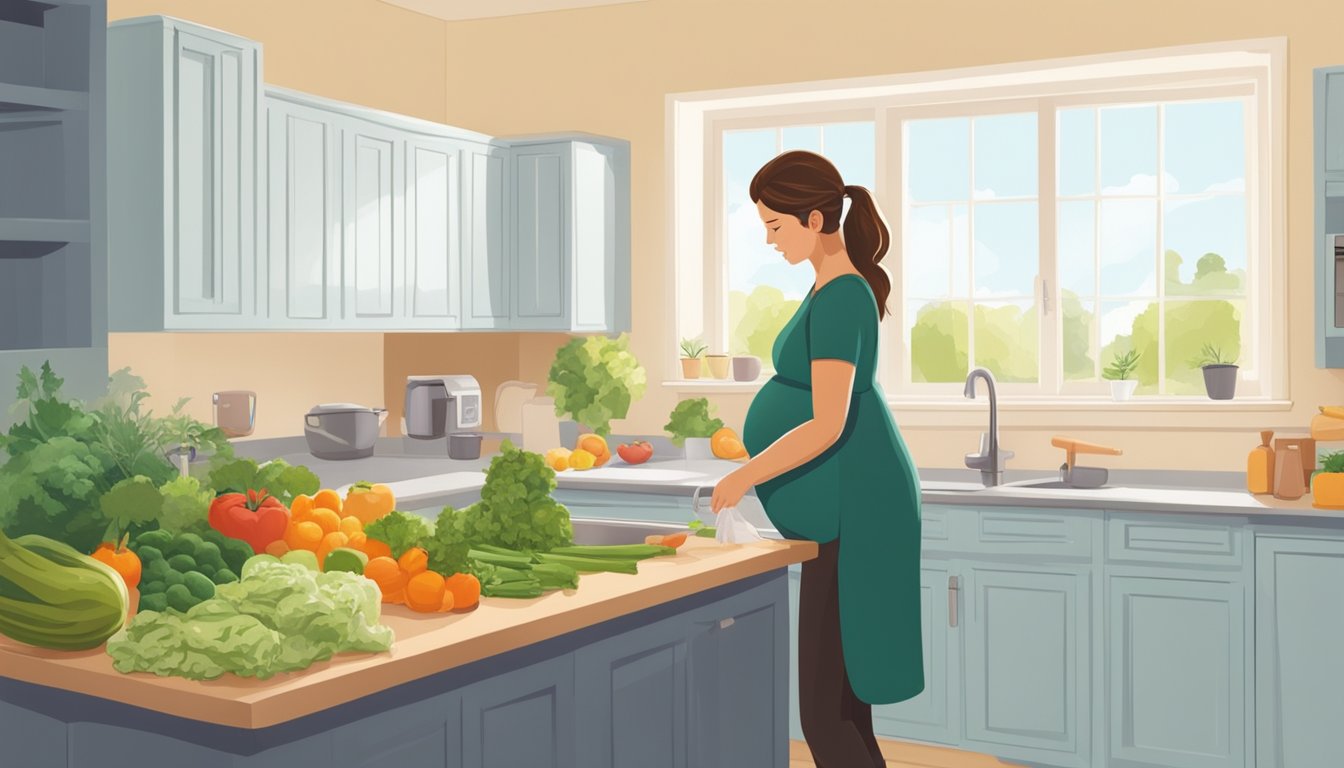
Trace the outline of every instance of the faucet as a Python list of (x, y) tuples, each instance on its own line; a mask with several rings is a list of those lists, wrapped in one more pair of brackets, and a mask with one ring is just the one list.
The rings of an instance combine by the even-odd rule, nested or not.
[(1003, 463), (1014, 456), (1013, 451), (1000, 451), (997, 424), (997, 402), (995, 381), (991, 372), (981, 366), (971, 370), (966, 380), (964, 394), (967, 399), (975, 399), (975, 381), (978, 377), (984, 380), (988, 391), (989, 403), (989, 432), (982, 433), (979, 453), (965, 455), (965, 463), (968, 468), (980, 470), (982, 482), (986, 487), (998, 485), (1002, 479)]

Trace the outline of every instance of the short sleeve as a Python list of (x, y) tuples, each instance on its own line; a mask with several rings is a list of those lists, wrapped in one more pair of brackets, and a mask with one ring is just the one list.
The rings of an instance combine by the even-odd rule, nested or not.
[(843, 360), (857, 365), (863, 346), (864, 336), (873, 320), (874, 302), (866, 285), (856, 280), (848, 279), (826, 284), (814, 297), (808, 318), (809, 356), (810, 360), (825, 359)]

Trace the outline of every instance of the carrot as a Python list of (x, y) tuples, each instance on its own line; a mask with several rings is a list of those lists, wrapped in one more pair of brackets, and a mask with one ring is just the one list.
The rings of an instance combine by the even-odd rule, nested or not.
[(662, 538), (661, 545), (664, 546), (676, 548), (685, 543), (687, 536), (687, 532), (678, 533), (667, 535)]

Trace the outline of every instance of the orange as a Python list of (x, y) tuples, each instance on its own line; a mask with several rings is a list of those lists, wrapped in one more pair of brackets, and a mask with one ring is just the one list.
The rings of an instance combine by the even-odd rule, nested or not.
[(456, 609), (470, 608), (478, 604), (481, 586), (478, 579), (474, 575), (466, 573), (456, 573), (447, 579), (445, 583), (446, 590), (453, 595)]
[(439, 610), (442, 612), (447, 612), (454, 609), (455, 601), (454, 593), (446, 588), (443, 594), (443, 598), (441, 606)]
[(339, 530), (349, 536), (353, 536), (354, 534), (363, 532), (363, 525), (359, 518), (352, 516), (346, 516), (340, 520), (338, 531)]
[(310, 520), (320, 526), (325, 535), (341, 530), (341, 519), (337, 512), (328, 508), (318, 507), (311, 513)]
[(310, 521), (302, 521), (289, 524), (283, 540), (291, 550), (302, 549), (315, 552), (323, 538), (323, 530), (317, 523)]
[(324, 508), (332, 510), (339, 514), (342, 509), (342, 502), (340, 497), (334, 490), (328, 489), (322, 489), (314, 496), (314, 506), (320, 508)]
[(291, 517), (289, 518), (294, 522), (299, 522), (309, 518), (314, 508), (313, 498), (304, 494), (300, 494), (294, 498), (290, 508)]
[(408, 577), (400, 568), (395, 560), (389, 557), (371, 558), (365, 568), (364, 576), (374, 581), (378, 586), (383, 597), (383, 602), (404, 602), (404, 592)]
[(363, 550), (370, 558), (385, 557), (392, 560), (392, 552), (389, 545), (378, 539), (368, 538), (366, 534), (367, 539), (363, 546)]
[(277, 557), (281, 557), (289, 551), (290, 547), (283, 538), (266, 546), (264, 553)]
[(348, 536), (340, 531), (335, 531), (325, 535), (316, 551), (319, 567), (323, 567), (325, 558), (333, 549), (346, 546), (348, 542)]
[(412, 547), (405, 552), (398, 561), (401, 568), (407, 573), (413, 577), (421, 573), (425, 572), (428, 566), (428, 557), (427, 553), (423, 548), (417, 547)]
[(609, 446), (604, 438), (594, 433), (585, 433), (579, 437), (576, 448), (587, 451), (594, 456), (594, 466), (603, 466), (610, 458)]
[(412, 576), (407, 583), (405, 590), (406, 604), (413, 610), (424, 612), (433, 612), (441, 609), (444, 601), (445, 585), (444, 577), (433, 571), (426, 570)]
[(361, 551), (365, 551), (365, 547), (368, 541), (366, 534), (361, 531), (348, 535), (348, 542), (346, 546)]

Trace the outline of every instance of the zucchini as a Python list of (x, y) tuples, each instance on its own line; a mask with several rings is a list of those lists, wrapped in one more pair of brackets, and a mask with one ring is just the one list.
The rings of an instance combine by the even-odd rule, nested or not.
[(79, 552), (65, 544), (39, 535), (28, 535), (11, 540), (0, 531), (0, 633), (26, 644), (57, 650), (82, 650), (100, 646), (125, 624), (129, 598), (124, 581), (111, 567)]

